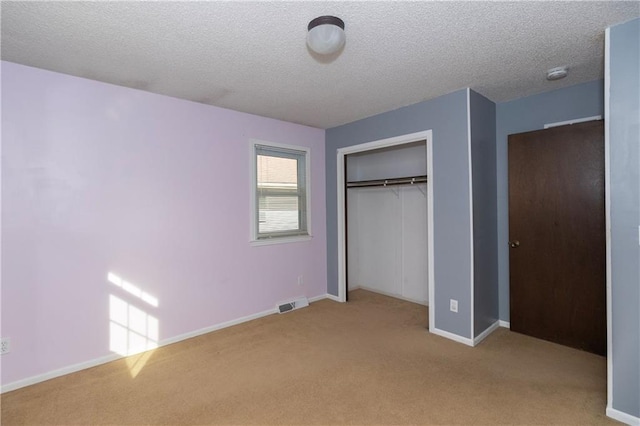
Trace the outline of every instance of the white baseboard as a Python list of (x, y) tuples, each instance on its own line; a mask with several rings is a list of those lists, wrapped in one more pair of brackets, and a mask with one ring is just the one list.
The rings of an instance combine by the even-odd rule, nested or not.
[(470, 346), (474, 346), (474, 343), (472, 339), (463, 337), (443, 330), (438, 329), (434, 327), (429, 330), (432, 333), (463, 344)]
[(41, 382), (72, 373), (97, 366), (103, 364), (114, 361), (123, 357), (117, 354), (112, 354), (84, 362), (65, 367), (49, 372), (13, 382), (2, 386), (0, 390), (0, 393), (4, 393)]
[(326, 298), (337, 302), (341, 303), (341, 301), (338, 296), (335, 296), (331, 294), (325, 294)]
[(477, 345), (478, 344), (488, 336), (500, 326), (500, 321), (496, 321), (486, 329), (484, 331), (474, 338), (473, 342), (473, 346)]
[(309, 303), (311, 303), (315, 302), (329, 298), (330, 295), (326, 294), (322, 294), (320, 295), (308, 298)]
[(466, 345), (474, 347), (478, 344), (488, 336), (500, 326), (500, 321), (496, 321), (480, 334), (473, 339), (467, 338), (442, 330), (435, 328), (430, 328), (430, 332), (432, 333)]
[(246, 316), (207, 327), (190, 332), (182, 334), (160, 341), (158, 347), (160, 347), (179, 342), (184, 340), (229, 327), (277, 313), (277, 309), (273, 308), (273, 309), (266, 310), (258, 313)]
[(499, 320), (499, 326), (502, 327), (511, 329), (510, 328), (510, 322), (501, 320)]
[(629, 425), (636, 426), (640, 426), (640, 417), (636, 417), (632, 415), (622, 412), (611, 407), (606, 407), (606, 415), (613, 419)]
[(309, 298), (309, 303), (311, 303), (322, 300), (327, 299), (338, 302), (340, 302), (340, 299), (336, 296), (326, 293), (328, 294), (323, 294)]
[[(0, 386), (0, 394), (38, 383), (58, 377), (76, 372), (120, 359), (125, 358), (124, 356), (113, 353), (108, 355), (62, 368), (49, 372), (13, 382)], [(160, 347), (179, 342), (184, 340), (229, 327), (277, 313), (275, 308), (260, 312), (200, 329), (162, 340), (157, 346)], [(328, 298), (337, 301), (337, 297), (326, 294), (321, 295), (309, 298), (309, 303)]]

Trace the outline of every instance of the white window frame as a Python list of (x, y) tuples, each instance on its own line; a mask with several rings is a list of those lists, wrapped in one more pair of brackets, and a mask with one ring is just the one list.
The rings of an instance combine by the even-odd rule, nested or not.
[[(311, 223), (311, 175), (310, 171), (311, 167), (310, 157), (311, 153), (311, 149), (307, 147), (269, 142), (261, 140), (250, 139), (250, 169), (251, 173), (250, 186), (250, 245), (255, 246), (307, 241), (312, 238)], [(304, 153), (305, 160), (306, 212), (306, 222), (307, 234), (290, 236), (292, 235), (275, 236), (268, 238), (258, 238), (258, 213), (257, 192), (257, 163), (256, 146), (269, 147), (299, 151)]]

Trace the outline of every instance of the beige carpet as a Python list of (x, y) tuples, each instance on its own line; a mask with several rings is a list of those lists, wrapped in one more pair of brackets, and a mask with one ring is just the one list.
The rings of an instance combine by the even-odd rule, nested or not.
[(427, 307), (363, 291), (352, 291), (348, 305), (325, 300), (303, 309), (282, 315), (274, 315), (158, 349), (149, 355), (132, 357), (7, 393), (2, 395), (2, 424), (172, 424), (580, 424), (616, 424), (604, 416), (606, 397), (606, 362), (605, 358), (499, 329), (474, 349), (427, 333)]

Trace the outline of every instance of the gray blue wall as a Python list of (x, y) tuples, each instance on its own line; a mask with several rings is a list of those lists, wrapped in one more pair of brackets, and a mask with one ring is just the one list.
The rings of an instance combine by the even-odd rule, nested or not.
[(638, 228), (640, 224), (640, 158), (639, 154), (640, 136), (640, 18), (630, 22), (611, 27), (609, 35), (610, 59), (608, 66), (610, 81), (608, 127), (608, 139), (610, 151), (609, 168), (611, 235), (611, 310), (612, 320), (611, 353), (613, 369), (611, 378), (613, 386), (611, 408), (636, 417), (640, 417), (640, 247)]
[(496, 104), (474, 91), (470, 91), (471, 142), (472, 166), (474, 269), (474, 336), (477, 336), (497, 321), (499, 308), (498, 297), (497, 230), (496, 152)]
[[(604, 84), (601, 79), (496, 105), (471, 90), (468, 110), (466, 89), (444, 96), (327, 130), (326, 135), (326, 168), (328, 293), (338, 295), (337, 246), (336, 153), (340, 148), (429, 129), (433, 129), (434, 183), (435, 294), (436, 328), (465, 337), (472, 337), (470, 304), (474, 303), (474, 336), (491, 325), (496, 313), (496, 300), (499, 300), (499, 319), (509, 322), (509, 290), (507, 136), (511, 134), (543, 129), (545, 124), (594, 116), (604, 116)], [(635, 417), (640, 417), (640, 244), (638, 227), (640, 223), (640, 155), (640, 19), (610, 28), (610, 71), (611, 78), (609, 126), (610, 156), (612, 315), (612, 342), (613, 387), (611, 408)], [(470, 228), (468, 136), (471, 140), (473, 184), (474, 259), (470, 258)], [(459, 300), (459, 314), (450, 313), (448, 307), (450, 298)], [(470, 290), (471, 261), (474, 265), (474, 302)], [(471, 136), (467, 134), (467, 117), (471, 119)], [(495, 133), (495, 146), (491, 142), (491, 133)]]
[(512, 101), (497, 104), (496, 108), (497, 190), (497, 215), (498, 269), (500, 312), (500, 320), (509, 321), (509, 296), (508, 199), (507, 136), (511, 134), (543, 129), (545, 124), (599, 115), (604, 117), (604, 88), (602, 80), (597, 80)]
[[(429, 302), (431, 306), (435, 306), (435, 328), (471, 339), (471, 292), (470, 285), (471, 261), (469, 174), (467, 95), (466, 89), (431, 100), (398, 109), (327, 130), (326, 135), (326, 181), (328, 272), (328, 293), (338, 295), (337, 220), (337, 196), (336, 185), (337, 149), (345, 147), (431, 129), (433, 133), (433, 173), (431, 177), (434, 189), (434, 259), (435, 291), (434, 300)], [(449, 312), (449, 302), (451, 298), (459, 300), (458, 313)]]

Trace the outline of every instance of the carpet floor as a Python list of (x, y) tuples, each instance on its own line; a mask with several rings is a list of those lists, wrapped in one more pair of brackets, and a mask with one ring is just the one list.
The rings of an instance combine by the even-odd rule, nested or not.
[(324, 299), (308, 307), (282, 315), (273, 315), (170, 345), (151, 351), (3, 394), (1, 398), (2, 425), (41, 424), (69, 425), (76, 424), (378, 424), (550, 424), (601, 425), (618, 423), (605, 416), (606, 396), (606, 358), (529, 337), (500, 328), (474, 349), (429, 333), (426, 328), (428, 314), (427, 307), (361, 290), (350, 292), (350, 302), (345, 305)]

